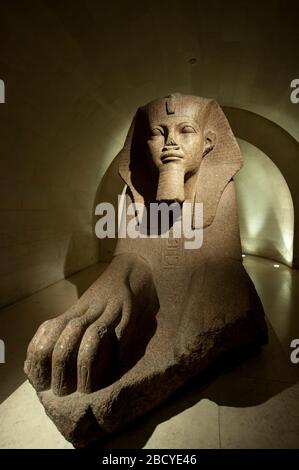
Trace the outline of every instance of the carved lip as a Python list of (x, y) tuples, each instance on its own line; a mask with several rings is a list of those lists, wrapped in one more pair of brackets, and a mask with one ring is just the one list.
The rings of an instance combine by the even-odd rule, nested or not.
[(184, 158), (184, 156), (180, 153), (172, 151), (166, 151), (162, 153), (160, 158), (163, 163), (165, 162), (174, 161), (180, 160)]

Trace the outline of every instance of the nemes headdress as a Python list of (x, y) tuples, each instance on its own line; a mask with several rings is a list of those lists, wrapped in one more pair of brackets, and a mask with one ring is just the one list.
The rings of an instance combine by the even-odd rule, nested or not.
[[(134, 202), (145, 202), (138, 186), (138, 169), (143, 168), (143, 177), (147, 163), (145, 147), (148, 130), (148, 123), (150, 119), (157, 119), (171, 115), (179, 116), (183, 118), (192, 119), (201, 127), (204, 132), (209, 131), (215, 135), (215, 144), (212, 150), (202, 159), (198, 174), (196, 188), (193, 197), (193, 202), (203, 203), (203, 228), (212, 225), (222, 193), (229, 182), (242, 166), (242, 159), (239, 147), (228, 122), (217, 101), (195, 96), (176, 93), (161, 99), (155, 100), (138, 109), (134, 117), (127, 135), (124, 146), (117, 156), (119, 160), (119, 174), (130, 189)], [(202, 228), (197, 226), (198, 222), (193, 217), (193, 228)], [(146, 172), (146, 178), (150, 178), (150, 172)]]

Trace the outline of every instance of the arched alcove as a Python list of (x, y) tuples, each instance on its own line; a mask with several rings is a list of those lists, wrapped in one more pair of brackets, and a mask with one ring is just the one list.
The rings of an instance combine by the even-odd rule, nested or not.
[(235, 178), (235, 182), (238, 205), (241, 240), (243, 253), (266, 257), (292, 266), (293, 250), (294, 212), (292, 198), (287, 184), (281, 172), (269, 157), (256, 147), (242, 139), (238, 139), (244, 162), (243, 168), (238, 173)]
[(280, 171), (284, 178), (290, 191), (292, 197), (294, 209), (294, 230), (293, 253), (293, 268), (299, 268), (299, 196), (298, 173), (299, 143), (284, 129), (273, 122), (255, 113), (243, 109), (228, 107), (222, 107), (229, 121), (233, 131), (236, 136), (250, 143), (259, 149), (273, 161)]

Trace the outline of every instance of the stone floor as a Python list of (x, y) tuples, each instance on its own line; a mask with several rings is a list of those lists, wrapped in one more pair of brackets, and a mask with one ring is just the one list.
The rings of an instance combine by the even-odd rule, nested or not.
[[(99, 448), (290, 448), (299, 448), (299, 366), (290, 363), (290, 341), (299, 337), (299, 316), (298, 312), (299, 290), (299, 271), (293, 271), (282, 265), (275, 268), (273, 261), (247, 256), (244, 260), (245, 267), (255, 283), (266, 312), (270, 333), (269, 345), (259, 353), (236, 364), (212, 371), (204, 378), (193, 380), (163, 405), (147, 416), (100, 443)], [(0, 448), (72, 448), (71, 444), (66, 441), (45, 414), (33, 390), (23, 374), (23, 363), (28, 342), (41, 322), (62, 312), (76, 300), (105, 267), (99, 264), (45, 289), (0, 311), (0, 338), (4, 340), (6, 347), (6, 364), (0, 364)]]

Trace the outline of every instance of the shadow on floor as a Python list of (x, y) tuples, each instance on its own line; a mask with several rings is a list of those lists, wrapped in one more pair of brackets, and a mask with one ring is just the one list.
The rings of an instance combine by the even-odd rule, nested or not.
[(162, 405), (133, 423), (108, 436), (104, 437), (101, 441), (90, 446), (94, 448), (143, 448), (158, 425), (168, 420), (194, 405), (203, 399), (207, 399), (221, 406), (238, 408), (255, 406), (263, 403), (295, 384), (299, 381), (299, 371), (290, 364), (281, 347), (271, 327), (269, 327), (270, 333), (269, 345), (260, 350), (245, 352), (237, 358), (229, 357), (224, 361), (219, 362), (187, 383)]

